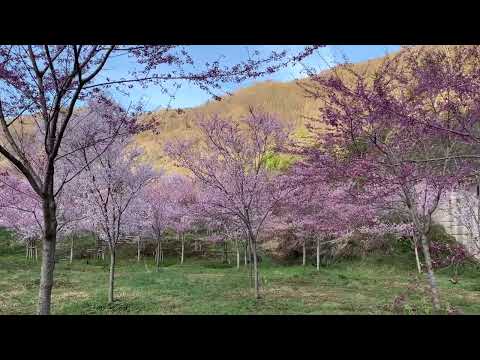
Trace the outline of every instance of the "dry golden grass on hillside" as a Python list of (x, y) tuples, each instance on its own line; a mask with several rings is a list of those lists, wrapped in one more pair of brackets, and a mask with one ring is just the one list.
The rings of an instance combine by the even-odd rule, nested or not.
[[(309, 133), (305, 124), (318, 116), (321, 102), (307, 96), (304, 87), (311, 84), (308, 79), (298, 81), (284, 82), (267, 81), (237, 90), (230, 96), (223, 97), (221, 101), (211, 101), (202, 106), (185, 110), (179, 114), (174, 110), (156, 112), (150, 116), (155, 116), (160, 122), (159, 135), (148, 132), (138, 135), (136, 139), (137, 143), (145, 149), (144, 159), (158, 167), (165, 167), (170, 170), (176, 169), (163, 156), (163, 147), (168, 139), (199, 136), (194, 120), (202, 116), (210, 116), (216, 114), (229, 118), (238, 119), (248, 114), (249, 108), (253, 107), (256, 111), (275, 114), (293, 129), (293, 136), (298, 139), (309, 142)], [(353, 64), (353, 70), (362, 73), (373, 74), (380, 66), (385, 58), (378, 58), (359, 63)], [(339, 69), (341, 76), (352, 77), (345, 70)], [(327, 70), (323, 73), (331, 72)]]
[(176, 137), (182, 138), (200, 136), (195, 123), (196, 119), (205, 116), (210, 116), (217, 114), (227, 118), (238, 119), (248, 114), (250, 107), (260, 112), (265, 112), (277, 115), (286, 124), (292, 127), (297, 137), (306, 136), (307, 132), (305, 125), (305, 116), (309, 117), (314, 116), (318, 108), (313, 100), (306, 98), (303, 89), (294, 82), (285, 83), (268, 81), (245, 88), (239, 90), (232, 95), (224, 98), (220, 101), (213, 101), (199, 107), (186, 110), (180, 114), (173, 110), (158, 112), (152, 115), (161, 123), (158, 134), (147, 132), (138, 135), (136, 139), (138, 144), (145, 149), (145, 160), (159, 167), (165, 166), (169, 169), (173, 169), (167, 160), (163, 158), (163, 147), (167, 141)]

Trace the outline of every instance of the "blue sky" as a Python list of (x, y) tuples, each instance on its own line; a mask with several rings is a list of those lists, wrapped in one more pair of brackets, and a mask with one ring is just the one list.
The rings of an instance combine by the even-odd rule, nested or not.
[[(171, 87), (167, 89), (170, 93), (176, 95), (172, 101), (168, 95), (161, 92), (158, 87), (151, 87), (147, 88), (135, 87), (131, 89), (128, 96), (115, 92), (111, 94), (123, 105), (127, 107), (129, 103), (137, 103), (141, 101), (145, 106), (145, 110), (153, 110), (168, 106), (175, 108), (181, 108), (199, 106), (212, 98), (209, 94), (186, 82), (178, 90)], [(217, 60), (226, 65), (232, 65), (245, 59), (256, 50), (265, 55), (273, 51), (280, 51), (285, 48), (290, 53), (295, 53), (302, 49), (301, 45), (196, 45), (185, 47), (195, 61), (200, 64)], [(395, 45), (330, 45), (319, 50), (302, 65), (321, 70), (336, 62), (342, 61), (343, 55), (352, 62), (357, 62), (383, 56), (388, 53), (398, 50), (401, 46)], [(289, 81), (306, 76), (303, 66), (297, 65), (282, 70), (268, 77), (255, 80), (255, 82), (268, 80), (281, 81)], [(126, 58), (117, 58), (110, 61), (106, 66), (105, 77), (116, 78), (124, 76), (131, 67), (131, 63)], [(232, 92), (241, 87), (251, 85), (252, 81), (239, 84), (226, 84), (222, 87), (225, 91)]]

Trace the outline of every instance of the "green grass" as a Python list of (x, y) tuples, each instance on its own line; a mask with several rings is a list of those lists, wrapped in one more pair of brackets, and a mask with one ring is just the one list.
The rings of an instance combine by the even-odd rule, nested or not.
[[(344, 261), (321, 268), (319, 272), (311, 265), (305, 267), (294, 265), (278, 264), (268, 258), (261, 265), (261, 275), (263, 283), (262, 299), (255, 301), (249, 284), (248, 271), (242, 266), (239, 271), (235, 267), (222, 264), (217, 260), (201, 260), (187, 258), (184, 265), (177, 264), (177, 259), (168, 259), (165, 267), (156, 273), (153, 261), (150, 257), (138, 263), (134, 258), (119, 259), (115, 293), (118, 300), (111, 305), (107, 304), (107, 290), (108, 264), (97, 261), (77, 260), (71, 265), (64, 261), (58, 262), (55, 272), (55, 285), (53, 293), (53, 314), (396, 314), (428, 314), (430, 310), (429, 298), (424, 278), (416, 274), (414, 259), (404, 254), (390, 257), (373, 256), (363, 260)], [(35, 314), (40, 264), (25, 260), (23, 248), (6, 246), (8, 236), (0, 231), (0, 314)], [(459, 272), (459, 282), (454, 285), (449, 280), (452, 275), (449, 269), (438, 272), (439, 285), (444, 308), (453, 308), (467, 314), (480, 314), (480, 278), (476, 269), (468, 268)], [(394, 306), (395, 299), (405, 298), (402, 306)]]

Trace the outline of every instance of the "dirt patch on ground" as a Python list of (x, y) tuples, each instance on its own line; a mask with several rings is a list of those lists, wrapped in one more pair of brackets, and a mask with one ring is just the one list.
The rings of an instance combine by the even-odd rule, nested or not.
[[(274, 286), (261, 289), (261, 295), (266, 298), (283, 300), (289, 298), (302, 300), (307, 305), (315, 305), (327, 301), (339, 301), (338, 292), (321, 289), (317, 289), (309, 287), (300, 286), (300, 287), (293, 288), (289, 286), (282, 286)], [(236, 299), (244, 297), (251, 297), (254, 291), (253, 289), (247, 288), (245, 289), (240, 289), (229, 292), (225, 294), (225, 297), (229, 299)]]
[(89, 294), (87, 292), (81, 291), (65, 291), (67, 292), (63, 292), (60, 294), (53, 294), (52, 296), (54, 300), (54, 302), (60, 301), (71, 300), (75, 300), (75, 301), (89, 298)]
[(197, 273), (193, 274), (187, 274), (187, 279), (189, 280), (208, 279), (217, 279), (225, 277), (225, 275), (224, 274), (206, 273)]
[(23, 295), (27, 291), (24, 289), (11, 289), (13, 290), (8, 290), (10, 291), (0, 293), (0, 301), (2, 298), (5, 299), (17, 297)]

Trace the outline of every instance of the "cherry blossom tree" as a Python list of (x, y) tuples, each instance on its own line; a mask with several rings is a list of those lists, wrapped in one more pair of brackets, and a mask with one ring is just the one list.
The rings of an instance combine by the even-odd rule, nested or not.
[(180, 263), (183, 264), (185, 257), (185, 237), (186, 233), (194, 228), (195, 218), (193, 211), (193, 209), (197, 201), (197, 197), (195, 185), (188, 177), (179, 175), (174, 175), (169, 177), (168, 182), (168, 186), (169, 192), (168, 197), (169, 206), (170, 210), (169, 215), (169, 227), (175, 231), (177, 235), (177, 241), (180, 242), (181, 247), (180, 254)]
[(170, 223), (170, 217), (173, 211), (171, 202), (169, 196), (172, 189), (170, 185), (170, 178), (166, 176), (160, 176), (148, 185), (143, 193), (143, 202), (146, 208), (146, 218), (145, 231), (153, 236), (157, 244), (155, 254), (156, 269), (158, 270), (163, 259), (162, 238)]
[[(64, 170), (66, 180), (61, 183), (70, 186), (74, 186), (82, 196), (83, 209), (90, 230), (98, 234), (99, 238), (107, 244), (110, 252), (110, 268), (108, 302), (114, 302), (114, 289), (116, 250), (119, 240), (124, 236), (134, 233), (138, 233), (144, 224), (141, 214), (145, 214), (144, 204), (141, 200), (144, 189), (156, 175), (152, 168), (138, 161), (143, 152), (136, 147), (132, 141), (137, 129), (135, 118), (128, 118), (120, 107), (112, 105), (108, 100), (101, 98), (109, 104), (99, 103), (92, 103), (89, 108), (75, 116), (71, 123), (74, 128), (65, 139), (61, 160), (65, 163)], [(109, 140), (107, 142), (97, 141), (98, 136)]]
[(253, 258), (255, 277), (255, 297), (259, 299), (259, 276), (257, 256), (257, 239), (264, 223), (281, 198), (285, 196), (289, 190), (282, 187), (282, 183), (278, 181), (273, 173), (267, 170), (265, 164), (268, 156), (286, 141), (287, 133), (279, 120), (266, 114), (256, 115), (251, 111), (250, 115), (239, 121), (231, 119), (223, 119), (218, 116), (200, 120), (199, 125), (204, 139), (195, 144), (192, 140), (177, 140), (166, 145), (166, 152), (179, 166), (189, 169), (198, 180), (202, 191), (209, 206), (216, 209), (218, 214), (235, 218), (242, 226), (247, 235)]
[[(422, 247), (434, 309), (439, 310), (440, 304), (436, 281), (432, 266), (427, 237), (432, 221), (432, 215), (442, 197), (457, 181), (470, 172), (470, 167), (454, 159), (456, 155), (463, 147), (453, 133), (435, 131), (421, 120), (437, 113), (438, 93), (416, 91), (418, 76), (405, 70), (400, 56), (386, 59), (379, 69), (373, 73), (355, 71), (351, 65), (345, 64), (327, 73), (312, 75), (311, 82), (305, 86), (307, 94), (321, 101), (320, 118), (311, 122), (310, 128), (321, 145), (307, 150), (312, 163), (320, 161), (322, 152), (329, 152), (336, 162), (332, 167), (337, 170), (336, 177), (357, 181), (364, 191), (388, 196), (398, 195), (406, 207), (415, 229), (414, 233)], [(318, 122), (331, 126), (328, 130), (319, 131)], [(426, 161), (433, 158), (443, 159), (436, 162)]]

